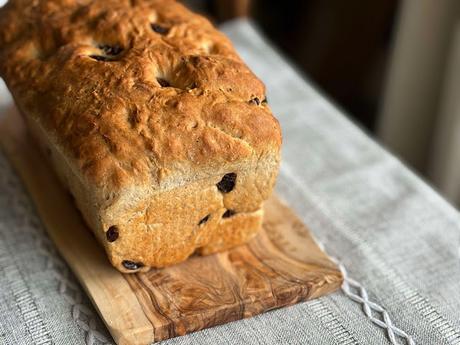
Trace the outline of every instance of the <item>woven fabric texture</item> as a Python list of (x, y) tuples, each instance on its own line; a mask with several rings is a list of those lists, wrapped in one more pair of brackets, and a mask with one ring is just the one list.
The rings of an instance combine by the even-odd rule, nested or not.
[[(231, 38), (242, 56), (254, 71), (267, 85), (269, 102), (282, 125), (284, 138), (283, 158), (277, 191), (307, 224), (326, 251), (336, 260), (346, 277), (342, 290), (326, 297), (163, 342), (168, 345), (203, 344), (414, 344), (460, 344), (460, 218), (457, 212), (428, 186), (353, 124), (277, 53), (270, 46), (249, 21), (240, 20), (226, 24), (222, 28)], [(81, 288), (49, 239), (26, 192), (4, 155), (0, 152), (0, 344), (16, 345), (43, 344), (112, 344), (112, 340)], [(2, 84), (0, 91), (0, 113), (12, 101)]]

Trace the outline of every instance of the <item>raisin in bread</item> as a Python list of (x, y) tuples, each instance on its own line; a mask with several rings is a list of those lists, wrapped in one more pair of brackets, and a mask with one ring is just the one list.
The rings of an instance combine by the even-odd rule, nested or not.
[(112, 264), (122, 272), (134, 272), (178, 263), (196, 251), (202, 254), (214, 253), (246, 242), (260, 229), (263, 215), (262, 205), (271, 193), (279, 167), (281, 138), (280, 127), (266, 103), (264, 86), (241, 60), (228, 40), (205, 19), (172, 0), (11, 0), (0, 11), (0, 74), (5, 80), (29, 128), (65, 186), (71, 193), (86, 222), (103, 245)]

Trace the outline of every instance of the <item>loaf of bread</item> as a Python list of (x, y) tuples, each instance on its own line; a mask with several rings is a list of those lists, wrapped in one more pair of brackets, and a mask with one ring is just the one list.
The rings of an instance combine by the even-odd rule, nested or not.
[(262, 205), (271, 193), (279, 167), (281, 139), (280, 127), (267, 105), (264, 86), (241, 60), (227, 38), (216, 30), (206, 19), (189, 11), (174, 0), (10, 0), (0, 11), (0, 75), (4, 78), (29, 129), (64, 185), (71, 193), (86, 222), (105, 249), (113, 266), (123, 272), (136, 272), (181, 262), (194, 253), (209, 254), (244, 243), (254, 236), (260, 228), (263, 215)]

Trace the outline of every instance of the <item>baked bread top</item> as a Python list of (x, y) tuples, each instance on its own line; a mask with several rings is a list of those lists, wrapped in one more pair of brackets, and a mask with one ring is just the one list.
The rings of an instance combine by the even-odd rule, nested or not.
[(239, 58), (228, 39), (217, 31), (206, 19), (189, 11), (174, 0), (11, 0), (0, 11), (0, 74), (7, 82), (21, 111), (38, 120), (55, 139), (59, 146), (76, 165), (85, 179), (92, 185), (113, 191), (130, 185), (159, 184), (168, 177), (186, 175), (197, 178), (200, 171), (207, 173), (218, 167), (234, 162), (263, 156), (271, 152), (278, 156), (281, 142), (280, 127), (266, 103), (264, 86)]

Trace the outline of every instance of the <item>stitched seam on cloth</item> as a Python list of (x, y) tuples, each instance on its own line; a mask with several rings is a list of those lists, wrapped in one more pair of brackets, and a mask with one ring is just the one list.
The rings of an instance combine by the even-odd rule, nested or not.
[(322, 325), (334, 336), (335, 340), (339, 341), (340, 345), (358, 345), (358, 342), (352, 335), (343, 325), (334, 314), (332, 310), (326, 305), (322, 299), (317, 299), (312, 301), (307, 304), (310, 308), (319, 318)]
[[(83, 299), (81, 290), (79, 286), (71, 281), (68, 267), (60, 258), (53, 244), (44, 230), (31, 200), (24, 190), (22, 185), (18, 178), (14, 173), (1, 150), (0, 151), (0, 170), (4, 172), (2, 176), (4, 183), (8, 190), (8, 194), (12, 195), (16, 198), (22, 198), (21, 205), (24, 209), (23, 214), (28, 225), (25, 229), (35, 228), (33, 232), (28, 231), (33, 238), (38, 249), (38, 253), (46, 259), (46, 269), (54, 271), (55, 279), (59, 284), (58, 291), (71, 306), (71, 314), (73, 319), (80, 329), (85, 332), (85, 341), (87, 345), (96, 345), (96, 340), (104, 344), (111, 344), (104, 335), (97, 330), (97, 324), (94, 313), (89, 307), (82, 303)], [(52, 343), (51, 337), (48, 333), (50, 343)], [(36, 343), (41, 345), (46, 343)]]
[(450, 343), (455, 345), (460, 344), (460, 335), (449, 323), (429, 302), (426, 298), (420, 295), (417, 291), (407, 287), (404, 283), (403, 285), (396, 284), (404, 296), (415, 308), (421, 315), (425, 318), (437, 329), (439, 334), (444, 336), (445, 339)]
[[(5, 261), (12, 256), (6, 252), (7, 250), (2, 248), (2, 252), (6, 253), (0, 256), (4, 258), (1, 260), (4, 274), (3, 275), (7, 280), (14, 297), (16, 305), (18, 308), (27, 330), (36, 345), (52, 344), (52, 338), (41, 317), (31, 292), (21, 272), (12, 260)], [(5, 230), (5, 226), (0, 226), (0, 237), (2, 237)], [(0, 243), (5, 243), (3, 238)]]
[[(385, 309), (376, 303), (369, 300), (367, 291), (360, 283), (348, 277), (345, 267), (338, 259), (331, 257), (339, 267), (344, 277), (344, 281), (342, 285), (342, 292), (353, 301), (362, 304), (364, 314), (376, 325), (386, 330), (387, 335), (392, 345), (400, 345), (395, 335), (404, 340), (409, 345), (415, 345), (413, 338), (401, 329), (395, 326), (394, 326), (388, 313)], [(306, 193), (301, 193), (304, 199), (306, 194), (311, 196), (319, 210), (330, 220), (339, 219), (330, 216), (326, 206), (323, 206), (323, 204), (314, 192), (302, 184), (298, 183), (295, 177), (285, 161), (280, 170), (289, 177), (289, 178), (299, 189), (304, 191)], [(383, 318), (381, 319), (375, 318), (372, 314), (372, 309)], [(322, 249), (324, 249), (324, 245), (319, 241), (315, 239)], [(348, 231), (348, 226), (347, 228), (344, 223), (342, 227)], [(357, 293), (353, 293), (352, 288), (357, 290)], [(353, 236), (352, 242), (361, 243), (355, 241)]]
[[(397, 273), (378, 258), (375, 249), (362, 241), (357, 236), (344, 222), (340, 221), (340, 217), (334, 217), (330, 208), (323, 203), (314, 191), (307, 187), (297, 182), (287, 164), (281, 167), (281, 168), (299, 188), (305, 192), (302, 196), (306, 195), (310, 195), (319, 209), (328, 219), (339, 222), (340, 228), (345, 231), (345, 235), (363, 251), (368, 259), (370, 258), (379, 269), (386, 272), (396, 286), (399, 286), (404, 293), (403, 295), (409, 303), (411, 303), (419, 313), (441, 337), (451, 344), (456, 345), (460, 344), (460, 333), (451, 325), (449, 321), (440, 314), (430, 303), (427, 298), (423, 297), (419, 292), (399, 277)], [(414, 299), (408, 298), (411, 296), (420, 296), (416, 299), (418, 305), (414, 304)], [(427, 310), (431, 313), (423, 312)], [(436, 317), (430, 317), (434, 314)], [(361, 287), (357, 286), (358, 290)]]
[[(342, 285), (342, 290), (348, 298), (356, 302), (362, 304), (365, 315), (375, 324), (387, 330), (387, 335), (391, 343), (396, 345), (400, 344), (396, 338), (396, 334), (399, 337), (404, 339), (408, 345), (415, 345), (413, 338), (401, 329), (393, 325), (392, 321), (387, 311), (379, 305), (369, 300), (367, 290), (358, 282), (348, 277), (348, 274), (343, 264), (335, 258), (333, 256), (332, 258), (338, 266), (344, 277), (344, 281)], [(374, 317), (372, 311), (378, 313), (382, 319)], [(357, 291), (357, 293), (353, 293), (353, 289)]]
[[(412, 337), (402, 330), (394, 326), (388, 312), (381, 306), (369, 300), (367, 290), (357, 281), (349, 277), (344, 265), (337, 258), (330, 256), (333, 261), (337, 264), (343, 276), (344, 280), (342, 287), (342, 292), (353, 301), (362, 304), (365, 315), (374, 323), (387, 330), (387, 335), (391, 343), (396, 345), (400, 344), (397, 340), (395, 336), (396, 335), (406, 340), (407, 345), (416, 345)], [(327, 252), (323, 244), (315, 238), (314, 238), (319, 247), (325, 252)], [(381, 319), (374, 317), (372, 311), (377, 313), (383, 318)], [(357, 290), (357, 293), (352, 292)]]

